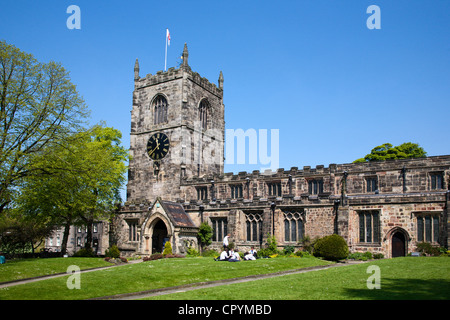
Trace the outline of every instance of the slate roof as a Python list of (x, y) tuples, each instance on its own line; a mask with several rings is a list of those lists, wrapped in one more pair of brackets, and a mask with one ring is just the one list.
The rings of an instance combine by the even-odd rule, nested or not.
[(174, 225), (177, 227), (193, 228), (197, 228), (197, 226), (195, 225), (190, 217), (185, 211), (182, 205), (181, 204), (172, 202), (166, 201), (161, 200), (160, 202), (164, 209), (166, 213), (169, 217)]

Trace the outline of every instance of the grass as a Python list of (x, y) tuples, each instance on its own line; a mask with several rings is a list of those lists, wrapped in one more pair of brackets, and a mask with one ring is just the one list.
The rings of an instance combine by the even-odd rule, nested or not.
[(49, 258), (47, 259), (32, 259), (8, 260), (6, 264), (0, 265), (0, 283), (9, 281), (18, 280), (45, 275), (49, 275), (66, 272), (68, 267), (71, 265), (77, 265), (82, 270), (92, 268), (107, 266), (111, 266), (111, 263), (106, 262), (101, 258)]
[[(400, 258), (371, 261), (367, 263), (293, 275), (288, 275), (280, 277), (244, 283), (229, 285), (206, 289), (202, 289), (181, 293), (159, 296), (150, 299), (156, 300), (165, 299), (171, 300), (175, 299), (180, 300), (186, 299), (193, 300), (199, 299), (204, 300), (285, 300), (358, 300), (429, 300), (450, 299), (450, 259), (446, 257), (406, 257)], [(377, 265), (380, 269), (381, 288), (369, 290), (367, 286), (367, 280), (373, 273), (367, 273), (367, 268), (371, 265)]]
[(110, 295), (148, 290), (192, 283), (239, 277), (257, 274), (262, 274), (297, 269), (319, 265), (325, 265), (331, 263), (314, 258), (291, 258), (259, 259), (255, 261), (246, 261), (234, 263), (215, 261), (211, 258), (183, 258), (181, 259), (164, 259), (133, 264), (127, 264), (113, 268), (81, 274), (81, 289), (68, 290), (67, 285), (68, 276), (39, 281), (0, 289), (0, 299), (4, 300), (11, 299), (24, 300), (85, 299)]
[[(287, 275), (274, 278), (230, 285), (225, 285), (207, 289), (201, 289), (175, 294), (159, 296), (154, 299), (248, 300), (352, 300), (356, 299), (371, 300), (381, 300), (450, 299), (450, 259), (446, 257), (406, 257), (372, 261), (362, 264), (345, 266), (293, 275)], [(127, 264), (113, 268), (81, 274), (81, 289), (69, 290), (66, 285), (68, 276), (51, 279), (0, 289), (0, 300), (10, 299), (25, 300), (84, 299), (124, 293), (135, 292), (204, 281), (208, 281), (303, 268), (318, 265), (330, 264), (329, 262), (311, 258), (279, 258), (233, 263), (215, 261), (211, 258), (185, 258), (181, 259), (165, 259), (134, 264)], [(372, 264), (380, 267), (381, 289), (367, 289), (367, 280), (372, 274), (367, 273), (367, 268)], [(43, 262), (52, 263), (53, 259), (42, 259)], [(40, 261), (36, 261), (29, 266), (36, 266)], [(18, 263), (17, 267), (23, 270), (24, 266)]]

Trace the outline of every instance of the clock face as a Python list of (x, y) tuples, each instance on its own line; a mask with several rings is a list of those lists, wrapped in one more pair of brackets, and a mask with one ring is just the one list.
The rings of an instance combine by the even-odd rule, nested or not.
[(170, 144), (169, 138), (168, 138), (166, 134), (162, 133), (154, 133), (149, 139), (147, 145), (147, 152), (149, 156), (152, 160), (160, 160), (165, 157), (169, 150)]

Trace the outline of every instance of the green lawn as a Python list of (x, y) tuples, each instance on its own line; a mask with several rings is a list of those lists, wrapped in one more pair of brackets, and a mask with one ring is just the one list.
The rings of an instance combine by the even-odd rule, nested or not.
[[(395, 300), (399, 299), (410, 300), (420, 299), (424, 300), (429, 299), (450, 299), (450, 257), (405, 257), (401, 258), (371, 261), (367, 263), (305, 273), (243, 283), (168, 295), (158, 296), (152, 299), (227, 300), (340, 300), (362, 299), (367, 300)], [(367, 280), (373, 273), (367, 273), (367, 268), (372, 264), (380, 267), (381, 289), (368, 289)]]
[(10, 260), (6, 263), (0, 265), (0, 283), (10, 281), (46, 275), (50, 275), (58, 273), (64, 273), (70, 265), (77, 265), (82, 270), (92, 268), (107, 266), (111, 266), (112, 264), (105, 261), (101, 258), (59, 258), (37, 259)]
[(39, 299), (43, 300), (60, 299), (85, 299), (110, 295), (148, 290), (192, 283), (239, 277), (256, 274), (262, 274), (328, 264), (329, 262), (313, 258), (291, 258), (259, 259), (255, 261), (244, 261), (235, 263), (215, 261), (211, 258), (184, 258), (164, 259), (133, 264), (127, 264), (113, 268), (81, 274), (81, 289), (67, 289), (67, 276), (51, 279), (0, 289), (0, 299), (11, 299), (26, 300)]

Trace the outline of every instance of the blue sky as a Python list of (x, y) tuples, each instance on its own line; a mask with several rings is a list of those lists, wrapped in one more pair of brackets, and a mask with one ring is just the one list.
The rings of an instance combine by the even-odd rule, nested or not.
[[(141, 76), (164, 69), (165, 28), (169, 28), (172, 40), (168, 52), (168, 67), (177, 66), (185, 41), (189, 49), (189, 64), (194, 71), (216, 83), (222, 69), (225, 78), (224, 89), (226, 129), (279, 129), (279, 166), (284, 168), (348, 163), (369, 153), (373, 147), (388, 142), (396, 145), (409, 141), (419, 143), (431, 156), (450, 154), (449, 108), (450, 94), (450, 1), (428, 0), (389, 1), (369, 0), (266, 1), (262, 0), (218, 1), (160, 1), (2, 0), (0, 15), (0, 38), (35, 56), (40, 62), (59, 61), (70, 72), (71, 78), (91, 110), (93, 124), (102, 121), (122, 131), (124, 147), (129, 147), (130, 115), (132, 100), (134, 61), (139, 58)], [(67, 7), (74, 4), (81, 8), (81, 30), (70, 30), (66, 27)], [(381, 30), (369, 30), (365, 24), (369, 16), (366, 12), (369, 5), (377, 5), (381, 10)], [(262, 166), (261, 165), (225, 165), (225, 172), (252, 171)]]

